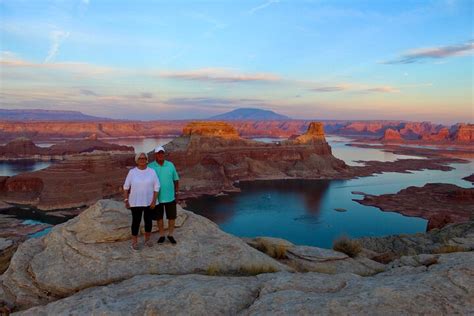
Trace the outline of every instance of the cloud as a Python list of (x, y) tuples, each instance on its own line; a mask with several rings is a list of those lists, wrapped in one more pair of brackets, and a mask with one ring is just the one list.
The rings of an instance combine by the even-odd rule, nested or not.
[(153, 94), (149, 92), (143, 92), (139, 94), (140, 98), (149, 99), (153, 98)]
[(348, 91), (351, 92), (374, 93), (391, 93), (400, 92), (399, 89), (389, 86), (377, 86), (373, 87), (365, 84), (347, 83), (342, 84), (326, 85), (322, 85), (314, 87), (309, 89), (309, 91), (314, 92), (320, 93), (339, 92), (344, 92)]
[(382, 62), (384, 64), (407, 64), (416, 63), (428, 59), (439, 59), (458, 56), (468, 55), (474, 53), (474, 41), (472, 40), (465, 43), (457, 45), (428, 48), (417, 49), (402, 55), (402, 56), (394, 60)]
[(191, 98), (179, 97), (177, 98), (171, 98), (164, 102), (166, 104), (175, 106), (196, 107), (200, 108), (225, 109), (233, 108), (238, 107), (244, 107), (257, 106), (259, 107), (268, 105), (263, 100), (257, 99), (233, 98), (224, 98), (202, 97), (193, 97)]
[(45, 59), (43, 63), (48, 63), (54, 60), (59, 51), (60, 46), (64, 40), (68, 38), (70, 34), (69, 32), (65, 32), (60, 30), (55, 30), (50, 32), (50, 36), (51, 42), (50, 48), (48, 54)]
[(91, 90), (87, 89), (80, 89), (79, 93), (82, 95), (91, 96), (98, 96), (100, 95), (95, 92)]
[(321, 93), (330, 92), (335, 92), (348, 90), (350, 88), (346, 85), (337, 85), (335, 86), (321, 86), (309, 89), (311, 90), (309, 91), (318, 92), (323, 92)]
[(380, 87), (376, 87), (359, 90), (359, 92), (374, 93), (397, 93), (401, 91), (391, 86), (382, 86)]
[(189, 80), (204, 81), (208, 81), (218, 83), (225, 83), (248, 82), (272, 82), (277, 81), (281, 78), (273, 74), (265, 73), (247, 73), (247, 74), (235, 72), (228, 69), (214, 68), (205, 68), (196, 70), (184, 71), (164, 72), (160, 75), (163, 77), (177, 79)]
[(277, 0), (270, 0), (258, 6), (251, 8), (248, 12), (248, 14), (253, 14), (258, 11), (264, 9), (269, 6), (275, 3), (279, 3), (281, 1)]
[(47, 71), (60, 71), (69, 72), (77, 74), (90, 75), (90, 76), (117, 72), (117, 69), (104, 66), (100, 66), (87, 63), (77, 62), (66, 62), (44, 63), (38, 63), (20, 58), (13, 53), (4, 51), (0, 53), (0, 66), (4, 72), (7, 68), (12, 70), (27, 69), (34, 71), (38, 70)]

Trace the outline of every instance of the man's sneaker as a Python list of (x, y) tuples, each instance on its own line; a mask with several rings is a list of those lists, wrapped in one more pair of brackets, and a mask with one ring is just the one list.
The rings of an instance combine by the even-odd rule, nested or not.
[(157, 242), (159, 244), (160, 244), (164, 243), (165, 239), (165, 238), (166, 237), (163, 236), (159, 237), (159, 238)]
[(168, 236), (168, 240), (173, 244), (176, 244), (177, 243), (173, 236)]

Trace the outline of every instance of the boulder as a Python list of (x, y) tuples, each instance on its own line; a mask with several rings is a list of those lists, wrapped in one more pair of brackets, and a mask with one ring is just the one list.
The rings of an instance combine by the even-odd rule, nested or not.
[(21, 245), (13, 257), (9, 267), (2, 277), (1, 283), (8, 300), (20, 309), (50, 302), (90, 287), (118, 282), (141, 274), (174, 274), (252, 275), (260, 273), (289, 270), (289, 268), (266, 255), (252, 248), (240, 239), (223, 232), (213, 223), (205, 218), (179, 208), (178, 222), (182, 226), (177, 228), (174, 235), (179, 243), (175, 246), (167, 243), (135, 251), (130, 248), (130, 242), (127, 238), (127, 231), (131, 222), (131, 212), (123, 207), (123, 203), (111, 200), (101, 200), (75, 218), (63, 224), (54, 227), (49, 234), (39, 239), (30, 239)]
[(472, 314), (474, 310), (474, 252), (441, 255), (437, 263), (423, 269), (412, 268), (408, 274), (406, 267), (396, 268), (372, 277), (362, 277), (351, 274), (328, 275), (317, 273), (291, 273), (283, 272), (244, 277), (204, 276), (200, 275), (172, 276), (142, 275), (114, 284), (86, 289), (71, 296), (43, 306), (38, 306), (17, 314), (19, 315), (55, 315), (59, 314), (78, 315), (90, 314), (95, 315), (111, 314), (118, 315), (190, 314), (209, 315), (235, 314), (244, 315), (291, 315), (295, 314), (310, 315), (314, 314), (361, 315), (396, 315), (419, 314), (427, 315), (448, 314)]

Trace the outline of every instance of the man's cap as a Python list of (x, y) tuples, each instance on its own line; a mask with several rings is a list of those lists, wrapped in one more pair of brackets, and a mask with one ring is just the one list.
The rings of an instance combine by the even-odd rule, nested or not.
[(154, 150), (155, 153), (157, 153), (161, 151), (165, 152), (165, 150), (163, 146), (157, 146)]

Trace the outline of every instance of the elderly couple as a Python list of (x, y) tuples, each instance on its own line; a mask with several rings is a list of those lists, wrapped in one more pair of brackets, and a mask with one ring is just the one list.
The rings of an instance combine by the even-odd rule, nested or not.
[(179, 177), (173, 163), (164, 159), (165, 157), (165, 149), (161, 146), (155, 147), (155, 161), (148, 163), (148, 158), (146, 153), (141, 152), (136, 155), (135, 160), (137, 166), (129, 171), (124, 184), (124, 201), (127, 208), (131, 209), (132, 217), (132, 224), (131, 228), (132, 236), (132, 241), (131, 248), (138, 251), (138, 235), (140, 228), (141, 220), (143, 214), (145, 226), (145, 245), (152, 248), (152, 243), (150, 238), (153, 224), (153, 218), (157, 220), (159, 232), (158, 244), (165, 243), (165, 237), (163, 221), (163, 216), (165, 212), (168, 220), (168, 239), (172, 244), (176, 244), (176, 240), (173, 236), (175, 221), (177, 214), (176, 204), (179, 187)]

